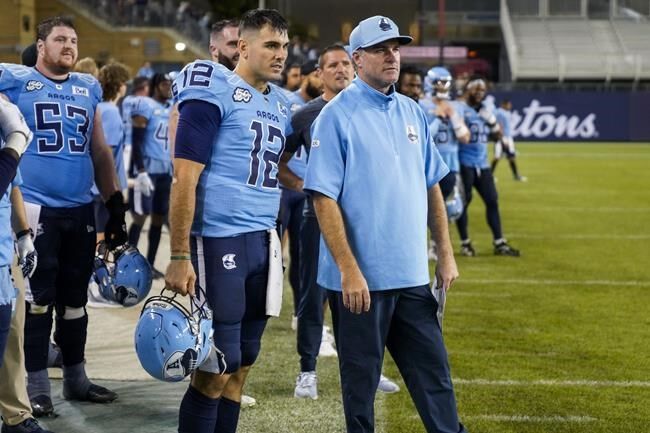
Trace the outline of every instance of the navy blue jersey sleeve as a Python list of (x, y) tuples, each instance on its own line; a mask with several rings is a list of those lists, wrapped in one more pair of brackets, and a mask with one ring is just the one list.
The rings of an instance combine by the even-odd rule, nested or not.
[(6, 191), (11, 183), (15, 176), (18, 165), (18, 160), (11, 154), (9, 150), (2, 150), (0, 153), (0, 191)]
[(203, 164), (207, 164), (209, 159), (214, 138), (217, 134), (221, 121), (221, 113), (219, 107), (211, 103), (198, 100), (189, 100), (180, 104), (179, 109), (180, 113), (176, 135), (175, 157), (189, 160)]

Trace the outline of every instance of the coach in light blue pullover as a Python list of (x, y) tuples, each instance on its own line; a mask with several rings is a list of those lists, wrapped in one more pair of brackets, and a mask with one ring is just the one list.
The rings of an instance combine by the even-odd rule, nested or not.
[(427, 220), (441, 252), (436, 271), (438, 285), (447, 289), (458, 274), (449, 239), (444, 203), (437, 183), (449, 171), (437, 151), (430, 135), (425, 114), (414, 101), (395, 92), (394, 83), (398, 80), (400, 60), (399, 46), (411, 42), (410, 36), (401, 36), (395, 23), (387, 17), (375, 16), (360, 22), (350, 35), (350, 52), (357, 68), (358, 78), (325, 106), (312, 127), (311, 151), (303, 188), (312, 195), (322, 234), (319, 262), (318, 284), (327, 289), (339, 358), (344, 410), (348, 433), (374, 433), (374, 397), (380, 375), (385, 346), (389, 349), (401, 372), (427, 432), (446, 433), (466, 432), (458, 418), (446, 351), (435, 312), (439, 306), (431, 293), (427, 256)]

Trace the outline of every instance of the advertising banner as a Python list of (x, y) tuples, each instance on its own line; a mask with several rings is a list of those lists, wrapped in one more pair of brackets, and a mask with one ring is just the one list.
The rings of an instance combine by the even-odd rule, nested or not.
[(513, 103), (512, 120), (514, 138), (521, 141), (650, 141), (650, 92), (566, 92), (554, 91), (550, 92), (515, 91), (511, 92), (496, 92), (492, 94), (496, 106), (504, 99), (509, 99)]

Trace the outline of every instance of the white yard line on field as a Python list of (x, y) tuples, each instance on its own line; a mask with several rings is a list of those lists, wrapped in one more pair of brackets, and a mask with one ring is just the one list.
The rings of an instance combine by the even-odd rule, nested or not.
[(461, 418), (464, 420), (477, 420), (501, 422), (533, 423), (581, 423), (594, 422), (599, 419), (587, 416), (570, 415), (566, 416), (555, 415), (547, 416), (513, 415), (509, 415), (495, 414), (493, 415), (466, 415)]
[(650, 381), (633, 381), (591, 380), (566, 380), (550, 379), (528, 380), (495, 380), (476, 378), (478, 379), (469, 379), (455, 378), (453, 380), (454, 384), (482, 386), (544, 386), (567, 387), (604, 387), (627, 388), (650, 388)]
[(572, 285), (595, 286), (606, 286), (619, 287), (623, 286), (636, 287), (650, 287), (650, 281), (639, 281), (601, 280), (561, 280), (539, 279), (488, 279), (462, 278), (457, 281), (461, 283), (474, 284), (509, 284), (532, 285), (552, 285), (556, 286), (561, 285)]
[[(650, 207), (606, 207), (594, 205), (595, 206), (540, 206), (536, 205), (524, 206), (516, 205), (508, 208), (514, 211), (519, 211), (523, 210), (541, 212), (578, 212), (601, 213), (650, 213)], [(564, 190), (559, 193), (566, 193)]]
[(509, 238), (518, 239), (543, 239), (548, 241), (557, 240), (619, 240), (623, 241), (632, 240), (650, 240), (650, 234), (623, 235), (613, 234), (554, 234), (550, 236), (547, 234), (537, 234), (515, 233), (509, 234)]

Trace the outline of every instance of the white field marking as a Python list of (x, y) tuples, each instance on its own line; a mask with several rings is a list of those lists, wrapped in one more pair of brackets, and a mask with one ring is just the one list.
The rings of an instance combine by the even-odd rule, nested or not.
[[(512, 352), (504, 352), (489, 350), (480, 351), (480, 350), (448, 350), (448, 353), (455, 356), (472, 357), (476, 358), (491, 357), (498, 357), (537, 358), (556, 358), (565, 355), (557, 352), (543, 352), (527, 353), (510, 351)], [(452, 326), (449, 326), (446, 330), (451, 330)], [(455, 331), (463, 331), (460, 328)]]
[(521, 154), (521, 157), (526, 158), (535, 158), (539, 157), (546, 158), (556, 158), (579, 159), (605, 159), (628, 160), (634, 160), (650, 158), (650, 153), (619, 153), (597, 152), (582, 152), (578, 153), (560, 152), (534, 152), (530, 153), (525, 153)]
[(563, 416), (558, 415), (544, 416), (516, 415), (499, 415), (496, 414), (492, 415), (464, 415), (462, 420), (479, 420), (501, 422), (532, 423), (585, 423), (598, 421), (598, 419), (594, 417), (573, 415)]
[(603, 381), (593, 380), (561, 380), (551, 379), (529, 380), (500, 380), (478, 379), (468, 379), (456, 378), (451, 380), (456, 384), (484, 386), (522, 386), (526, 387), (533, 386), (579, 387), (603, 387), (626, 388), (650, 388), (650, 381), (613, 381), (607, 380)]
[(447, 296), (454, 297), (469, 297), (492, 298), (508, 298), (512, 297), (512, 293), (492, 293), (470, 292), (463, 291), (457, 290), (459, 291), (453, 290)]
[(537, 206), (533, 205), (528, 207), (520, 206), (515, 206), (508, 208), (515, 211), (527, 210), (555, 212), (578, 212), (601, 213), (646, 213), (650, 212), (650, 207), (597, 207), (561, 206)]
[[(453, 327), (452, 325), (445, 327), (445, 331), (462, 333), (465, 335), (472, 333), (495, 335), (506, 335), (510, 336), (515, 335), (530, 335), (541, 334), (540, 330), (532, 328), (518, 328), (514, 329), (510, 328), (506, 329), (497, 329), (493, 327), (489, 328), (483, 327), (474, 327), (464, 326)], [(512, 353), (511, 356), (519, 356), (519, 354)], [(463, 310), (462, 313), (468, 313), (468, 310)], [(457, 314), (457, 309), (453, 311)], [(491, 355), (493, 352), (489, 351)], [(495, 310), (489, 310), (493, 312)]]
[(513, 233), (508, 236), (514, 239), (542, 239), (551, 241), (554, 240), (629, 240), (650, 240), (650, 234), (625, 235), (607, 234), (569, 234), (565, 235), (561, 234), (535, 234)]
[(475, 279), (469, 278), (467, 279), (459, 279), (459, 283), (478, 284), (510, 284), (533, 285), (555, 285), (553, 286), (570, 285), (599, 286), (617, 286), (646, 287), (650, 286), (650, 281), (627, 281), (605, 280), (559, 280), (537, 279)]

